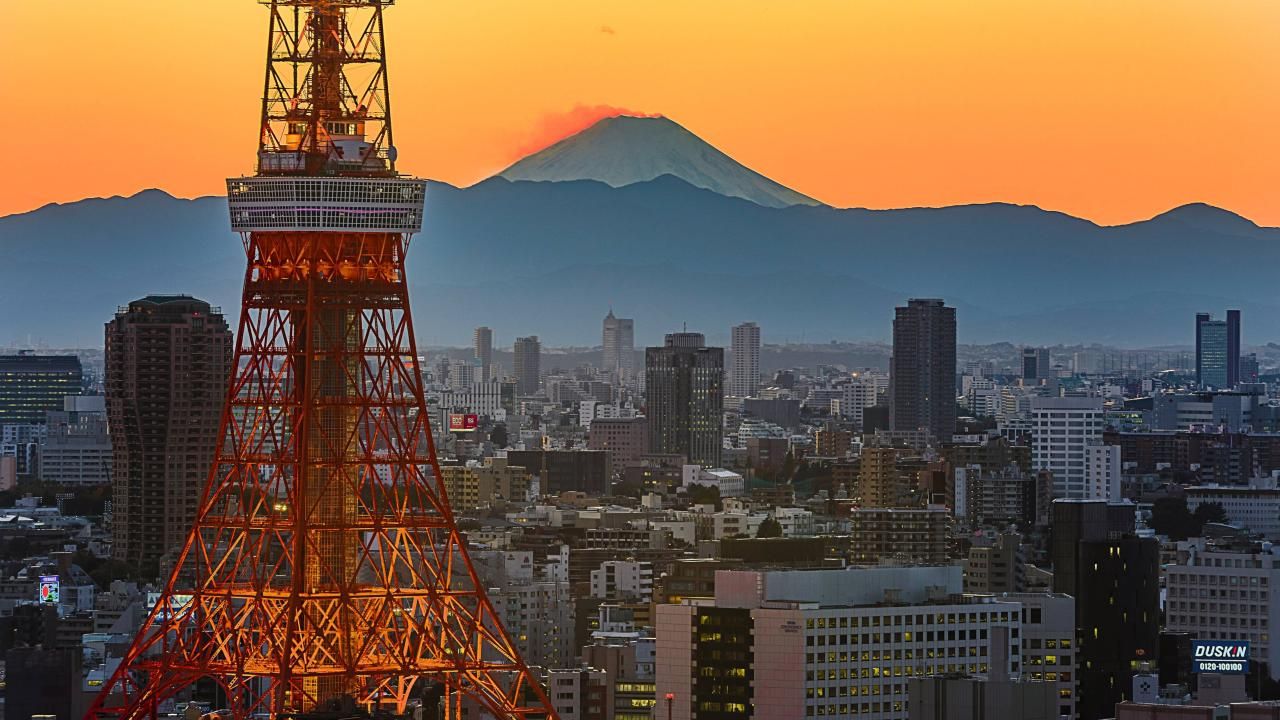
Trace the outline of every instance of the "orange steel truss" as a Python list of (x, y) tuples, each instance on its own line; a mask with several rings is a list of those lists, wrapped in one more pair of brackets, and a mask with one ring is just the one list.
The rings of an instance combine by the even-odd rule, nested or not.
[(346, 233), (251, 233), (246, 240), (249, 264), (239, 328), (236, 370), (223, 416), (219, 451), (194, 526), (175, 571), (134, 644), (89, 713), (89, 718), (154, 718), (159, 702), (202, 678), (212, 678), (225, 690), (232, 717), (310, 710), (341, 696), (403, 712), (416, 681), (434, 679), (450, 689), (447, 718), (459, 716), (465, 697), (498, 718), (555, 716), (539, 683), (523, 663), (484, 592), (445, 496), (427, 416), (403, 270), (408, 235)]
[[(163, 704), (199, 681), (212, 680), (226, 696), (226, 710), (236, 720), (323, 711), (341, 702), (402, 714), (426, 680), (443, 687), (442, 717), (556, 718), (541, 684), (522, 660), (488, 599), (446, 499), (427, 415), (403, 265), (412, 233), (398, 229), (420, 220), (404, 203), (419, 196), (405, 188), (401, 198), (383, 190), (398, 176), (386, 164), (352, 163), (331, 145), (311, 143), (301, 153), (318, 156), (288, 173), (327, 179), (312, 185), (273, 182), (268, 170), (233, 185), (233, 225), (240, 223), (247, 259), (235, 367), (223, 413), (216, 457), (189, 537), (155, 607), (87, 715), (92, 720), (157, 718)], [(273, 32), (288, 7), (296, 36), (348, 37), (346, 11), (371, 10), (377, 18), (360, 36), (381, 38), (381, 8), (392, 0), (283, 0), (271, 3)], [(299, 91), (345, 85), (343, 44), (335, 41)], [(311, 130), (350, 117), (347, 109), (314, 100), (303, 103)], [(283, 222), (283, 216), (310, 229), (252, 229), (255, 223)], [(244, 210), (254, 197), (268, 197), (270, 207)], [(384, 223), (381, 202), (403, 212)], [(276, 60), (306, 61), (292, 48)], [(373, 82), (385, 83), (385, 65)], [(362, 132), (353, 121), (342, 128)]]

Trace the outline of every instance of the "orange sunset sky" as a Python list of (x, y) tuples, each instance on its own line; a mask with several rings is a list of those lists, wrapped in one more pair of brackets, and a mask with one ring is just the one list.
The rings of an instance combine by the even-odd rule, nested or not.
[[(400, 169), (462, 186), (502, 169), (563, 124), (557, 118), (579, 106), (608, 105), (667, 115), (744, 163), (789, 186), (833, 205), (877, 208), (996, 201), (1034, 204), (1110, 224), (1142, 219), (1182, 203), (1203, 201), (1234, 210), (1262, 224), (1280, 225), (1280, 1), (1267, 0), (401, 0), (387, 16)], [(6, 57), (0, 76), (0, 127), (8, 168), (0, 178), (0, 216), (56, 202), (159, 187), (181, 197), (221, 193), (223, 177), (253, 171), (267, 12), (253, 0), (63, 0), (0, 3), (0, 42)]]

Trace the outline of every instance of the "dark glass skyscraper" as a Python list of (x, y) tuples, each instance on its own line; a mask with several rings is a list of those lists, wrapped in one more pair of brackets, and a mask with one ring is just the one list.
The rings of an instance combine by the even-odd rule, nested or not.
[(0, 356), (0, 425), (15, 424), (43, 424), (46, 420), (46, 412), (50, 410), (62, 410), (64, 396), (82, 394), (82, 366), (77, 356), (42, 356), (21, 354), (9, 356)]
[(1240, 382), (1241, 337), (1240, 328), (1241, 314), (1239, 310), (1228, 310), (1226, 320), (1214, 320), (1211, 314), (1199, 312), (1196, 316), (1196, 374), (1197, 384), (1204, 388), (1231, 389)]
[(105, 390), (109, 428), (112, 440), (113, 557), (150, 570), (165, 553), (178, 551), (186, 539), (214, 458), (232, 358), (232, 335), (223, 316), (207, 303), (189, 296), (148, 296), (131, 303), (105, 325)]
[(706, 347), (703, 334), (683, 332), (666, 335), (664, 346), (646, 348), (646, 402), (649, 421), (649, 450), (654, 453), (684, 455), (690, 463), (719, 467), (721, 460), (722, 435), (724, 348)]
[(1131, 698), (1131, 678), (1139, 662), (1156, 660), (1159, 640), (1159, 540), (1135, 536), (1135, 506), (1128, 504), (1111, 505), (1104, 501), (1056, 500), (1053, 504), (1051, 553), (1054, 567), (1053, 591), (1074, 596), (1077, 632), (1075, 658), (1078, 686), (1077, 714), (1083, 720), (1113, 717), (1116, 703)]
[(896, 307), (893, 328), (893, 350), (890, 375), (890, 426), (895, 431), (927, 430), (935, 442), (949, 442), (956, 429), (956, 312), (939, 299), (911, 299), (906, 307)]

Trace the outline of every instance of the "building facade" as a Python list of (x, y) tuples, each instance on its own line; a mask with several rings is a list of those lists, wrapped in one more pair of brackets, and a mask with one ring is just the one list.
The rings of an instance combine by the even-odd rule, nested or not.
[(537, 394), (540, 385), (541, 365), (541, 345), (538, 336), (516, 338), (514, 346), (514, 372), (517, 383), (517, 391), (520, 396), (527, 396)]
[(1031, 399), (1032, 437), (1032, 461), (1034, 470), (1052, 472), (1054, 480), (1054, 496), (1060, 498), (1082, 499), (1090, 497), (1090, 477), (1087, 453), (1089, 446), (1101, 443), (1104, 421), (1103, 400), (1097, 397), (1036, 397)]
[(907, 306), (896, 308), (893, 326), (893, 347), (889, 388), (891, 429), (897, 431), (927, 430), (935, 442), (949, 442), (956, 429), (956, 312), (938, 299), (911, 299)]
[(488, 327), (482, 326), (475, 329), (473, 338), (474, 352), (478, 376), (477, 381), (486, 382), (492, 379), (493, 355), (493, 330)]
[(709, 467), (720, 466), (723, 434), (724, 370), (724, 348), (707, 347), (702, 333), (668, 333), (664, 346), (646, 348), (646, 406), (649, 423), (649, 452), (660, 454), (679, 454), (685, 456), (689, 462)]
[(79, 395), (82, 391), (82, 366), (77, 356), (45, 356), (29, 354), (0, 356), (0, 426), (13, 425), (44, 424), (47, 411), (62, 410), (64, 396)]
[(190, 296), (149, 296), (128, 304), (106, 325), (105, 350), (107, 415), (113, 450), (112, 556), (144, 568), (182, 547), (192, 523), (203, 486), (211, 472), (232, 359), (232, 334), (219, 310)]
[(760, 360), (761, 338), (759, 326), (752, 321), (731, 327), (731, 367), (729, 375), (728, 395), (739, 397), (749, 397), (755, 395), (760, 376)]
[(616, 379), (629, 380), (634, 373), (635, 352), (634, 347), (634, 320), (626, 318), (617, 318), (611, 309), (603, 321), (602, 336), (602, 369), (615, 374)]

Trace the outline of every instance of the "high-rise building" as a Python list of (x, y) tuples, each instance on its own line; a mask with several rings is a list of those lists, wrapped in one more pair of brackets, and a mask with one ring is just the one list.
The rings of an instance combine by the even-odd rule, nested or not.
[(492, 379), (493, 330), (488, 327), (482, 326), (475, 329), (473, 338), (474, 348), (474, 355), (478, 369), (478, 381), (487, 382)]
[(1139, 662), (1155, 660), (1158, 647), (1160, 603), (1160, 545), (1158, 539), (1135, 536), (1135, 507), (1128, 504), (1112, 504), (1099, 500), (1056, 500), (1053, 505), (1051, 554), (1053, 562), (1053, 591), (1075, 597), (1076, 629), (1075, 664), (1079, 691), (1077, 705), (1078, 717), (1084, 720), (1112, 717), (1115, 704), (1130, 697), (1132, 675)]
[(956, 309), (945, 306), (941, 299), (911, 299), (906, 307), (896, 308), (893, 326), (893, 346), (889, 388), (891, 429), (897, 431), (927, 430), (935, 442), (949, 442), (954, 434), (956, 425)]
[(517, 383), (517, 394), (524, 396), (536, 394), (540, 384), (540, 362), (541, 346), (538, 336), (516, 338), (514, 349), (514, 370)]
[(1240, 382), (1241, 347), (1240, 330), (1241, 314), (1239, 310), (1228, 310), (1226, 320), (1214, 320), (1210, 313), (1196, 313), (1196, 383), (1205, 388), (1230, 389)]
[(145, 567), (183, 546), (214, 459), (222, 405), (225, 398), (232, 357), (232, 335), (219, 309), (189, 296), (154, 296), (133, 301), (105, 325), (105, 392), (113, 455), (113, 557)]
[(1032, 463), (1035, 470), (1047, 470), (1053, 473), (1054, 497), (1081, 499), (1091, 497), (1090, 470), (1087, 456), (1087, 447), (1101, 443), (1104, 411), (1102, 398), (1094, 397), (1033, 397), (1031, 401), (1032, 437)]
[(737, 397), (748, 397), (754, 395), (760, 376), (760, 354), (761, 342), (759, 326), (753, 322), (747, 322), (733, 327), (731, 333), (731, 370), (729, 376), (729, 395)]
[(1242, 355), (1241, 340), (1241, 311), (1228, 309), (1226, 314), (1227, 318), (1227, 359), (1228, 383), (1227, 387), (1234, 388), (1241, 380), (1240, 372)]
[(602, 337), (603, 369), (613, 373), (620, 379), (629, 379), (634, 372), (635, 353), (634, 348), (634, 320), (615, 317), (611, 308), (603, 322)]
[(1051, 373), (1050, 357), (1048, 348), (1025, 347), (1022, 352), (1022, 376), (1024, 380), (1040, 380), (1048, 378)]
[(42, 356), (25, 354), (0, 356), (0, 426), (22, 424), (44, 424), (47, 411), (62, 410), (64, 396), (81, 394), (82, 385), (82, 370), (80, 360), (75, 356)]
[(711, 467), (720, 466), (723, 431), (723, 400), (724, 348), (707, 347), (703, 334), (683, 332), (666, 335), (664, 346), (646, 348), (646, 400), (649, 423), (649, 449), (651, 453), (683, 455), (690, 463)]

